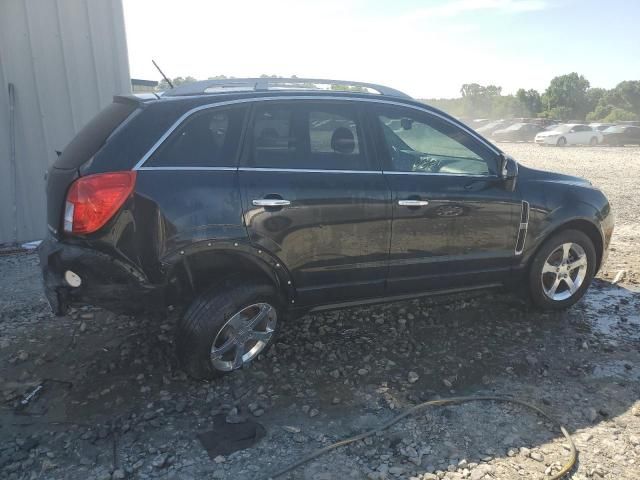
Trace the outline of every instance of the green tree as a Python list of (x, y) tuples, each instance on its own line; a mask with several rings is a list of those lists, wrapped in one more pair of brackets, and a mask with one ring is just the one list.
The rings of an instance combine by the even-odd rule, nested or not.
[(615, 107), (609, 104), (599, 104), (595, 109), (595, 110), (586, 115), (586, 121), (593, 122), (600, 121), (607, 117)]
[(615, 123), (621, 121), (638, 120), (640, 117), (636, 114), (627, 110), (620, 108), (614, 107), (607, 116), (602, 119), (603, 122), (610, 123)]
[(476, 83), (470, 84), (463, 84), (460, 91), (462, 96), (463, 111), (465, 116), (476, 117), (491, 117), (493, 104), (496, 98), (500, 98), (502, 88), (494, 85), (483, 86)]
[(564, 106), (558, 106), (546, 110), (539, 115), (542, 117), (565, 122), (575, 118), (573, 111), (571, 108)]
[(527, 114), (531, 116), (535, 116), (542, 111), (542, 102), (541, 97), (538, 91), (534, 89), (525, 90), (521, 88), (516, 92), (516, 97), (522, 107)]
[[(191, 76), (184, 77), (178, 76), (170, 80), (175, 88), (176, 87), (183, 84), (192, 83), (198, 80)], [(170, 89), (170, 87), (164, 78), (162, 79), (156, 88), (158, 91), (162, 91)]]
[(589, 88), (586, 93), (587, 101), (587, 111), (590, 112), (594, 111), (599, 104), (603, 97), (607, 94), (607, 90), (602, 88)]
[(566, 75), (558, 76), (552, 79), (549, 86), (545, 91), (546, 109), (550, 118), (552, 118), (551, 112), (565, 116), (569, 117), (564, 119), (583, 119), (589, 111), (589, 105), (587, 95), (587, 91), (590, 85), (588, 80), (583, 76), (573, 72)]
[(587, 119), (591, 121), (601, 121), (612, 122), (624, 120), (633, 120), (640, 117), (640, 81), (623, 81), (613, 89), (604, 92), (600, 95), (596, 104), (592, 111), (587, 115)]
[(623, 81), (617, 85), (614, 89), (617, 101), (614, 105), (628, 110), (640, 116), (640, 81)]

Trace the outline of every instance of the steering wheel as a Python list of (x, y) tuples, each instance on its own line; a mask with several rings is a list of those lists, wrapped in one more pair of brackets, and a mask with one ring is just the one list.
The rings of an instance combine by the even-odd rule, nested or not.
[(422, 154), (424, 155), (420, 155), (414, 164), (412, 170), (418, 172), (423, 171), (434, 172), (432, 173), (438, 172), (442, 165), (441, 161), (427, 154)]

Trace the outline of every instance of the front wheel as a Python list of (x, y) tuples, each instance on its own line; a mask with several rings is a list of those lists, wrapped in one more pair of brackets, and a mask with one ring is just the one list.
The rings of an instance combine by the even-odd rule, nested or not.
[(538, 307), (545, 310), (557, 310), (566, 308), (576, 303), (582, 297), (589, 286), (595, 274), (596, 264), (596, 254), (594, 246), (588, 236), (578, 230), (565, 230), (554, 235), (543, 243), (533, 259), (529, 275), (529, 288), (532, 301)]
[(598, 141), (596, 137), (592, 137), (590, 140), (589, 144), (590, 146), (594, 146), (598, 145)]
[(563, 147), (567, 145), (567, 141), (565, 137), (560, 137), (557, 141), (556, 146), (561, 147)]
[(269, 346), (276, 331), (277, 323), (281, 313), (281, 301), (274, 286), (247, 280), (237, 279), (226, 282), (196, 298), (184, 315), (178, 326), (176, 341), (177, 353), (183, 369), (191, 376), (197, 379), (212, 379), (240, 368), (253, 360)]

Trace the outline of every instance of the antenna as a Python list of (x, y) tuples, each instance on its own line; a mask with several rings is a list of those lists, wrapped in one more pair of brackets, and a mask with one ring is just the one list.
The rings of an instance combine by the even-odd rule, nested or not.
[(175, 88), (170, 80), (164, 73), (153, 59), (152, 58), (152, 62), (155, 67), (160, 73), (166, 82), (167, 82), (171, 89)]

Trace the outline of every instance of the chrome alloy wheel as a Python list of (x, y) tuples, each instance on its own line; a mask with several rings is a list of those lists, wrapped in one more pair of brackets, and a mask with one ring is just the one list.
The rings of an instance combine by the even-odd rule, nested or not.
[(579, 245), (575, 243), (564, 243), (556, 248), (547, 258), (542, 269), (541, 278), (543, 290), (546, 296), (552, 300), (557, 301), (562, 301), (571, 297), (581, 286), (585, 279), (587, 271), (587, 256), (583, 248)]
[(211, 361), (214, 368), (221, 371), (230, 371), (240, 368), (243, 364), (251, 361), (267, 346), (275, 330), (277, 319), (276, 309), (268, 303), (256, 303), (244, 308), (232, 316), (219, 331), (213, 342), (210, 354)]

